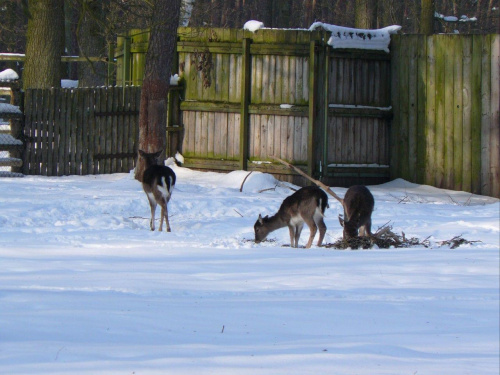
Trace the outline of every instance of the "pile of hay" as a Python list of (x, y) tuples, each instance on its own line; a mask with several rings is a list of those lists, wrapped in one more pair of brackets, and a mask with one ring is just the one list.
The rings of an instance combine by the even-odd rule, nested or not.
[(324, 245), (328, 248), (343, 249), (368, 249), (374, 247), (375, 245), (379, 248), (383, 249), (394, 248), (407, 248), (413, 246), (420, 246), (429, 247), (430, 245), (428, 238), (421, 241), (417, 238), (406, 238), (404, 231), (400, 236), (392, 231), (392, 227), (386, 224), (370, 237), (357, 237), (346, 240), (342, 238), (333, 243)]
[[(404, 231), (400, 236), (392, 231), (392, 227), (386, 224), (370, 237), (357, 237), (347, 240), (341, 238), (333, 243), (326, 244), (324, 247), (336, 249), (369, 249), (375, 246), (381, 249), (396, 248), (408, 248), (414, 246), (422, 246), (426, 248), (430, 247), (431, 245), (428, 237), (422, 241), (416, 237), (408, 238), (406, 237)], [(449, 246), (452, 250), (462, 245), (476, 243), (482, 241), (470, 241), (465, 239), (459, 235), (454, 237), (450, 240), (438, 242), (439, 246)]]

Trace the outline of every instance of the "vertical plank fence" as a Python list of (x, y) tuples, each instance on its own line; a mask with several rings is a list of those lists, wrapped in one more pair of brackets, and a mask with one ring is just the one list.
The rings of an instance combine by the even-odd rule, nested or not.
[[(209, 170), (260, 170), (300, 184), (305, 182), (293, 176), (289, 170), (272, 162), (271, 156), (276, 155), (296, 165), (331, 185), (347, 185), (355, 183), (376, 183), (400, 177), (412, 182), (500, 197), (500, 136), (499, 132), (500, 80), (500, 35), (396, 35), (392, 37), (391, 53), (332, 49), (324, 43), (328, 35), (323, 31), (287, 30), (260, 30), (256, 33), (231, 29), (180, 28), (177, 50), (178, 70), (183, 79), (183, 88), (176, 89), (176, 99), (169, 102), (167, 149), (170, 156), (179, 150), (185, 157), (185, 166)], [(24, 174), (51, 175), (127, 172), (133, 168), (137, 142), (137, 130), (140, 89), (136, 87), (26, 90)], [(135, 29), (131, 38), (123, 41), (123, 54), (118, 48), (119, 83), (141, 80), (141, 63), (147, 45), (145, 33)]]
[(134, 168), (138, 138), (138, 114), (140, 99), (140, 87), (134, 87), (100, 87), (98, 88), (61, 89), (27, 89), (25, 95), (25, 121), (24, 132), (25, 150), (23, 158), (23, 174), (30, 174), (52, 176), (97, 174), (127, 172)]
[(500, 197), (500, 119), (499, 115), (500, 97), (500, 35), (397, 35), (392, 38), (392, 69), (394, 118), (392, 136), (391, 176), (438, 187)]

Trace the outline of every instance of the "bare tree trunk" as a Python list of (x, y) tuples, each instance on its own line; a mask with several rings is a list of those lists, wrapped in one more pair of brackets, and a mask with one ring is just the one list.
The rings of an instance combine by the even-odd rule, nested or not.
[(420, 34), (430, 35), (434, 33), (434, 18), (435, 4), (434, 0), (421, 0), (421, 8), (420, 23), (419, 21), (420, 27)]
[(377, 0), (356, 0), (355, 5), (355, 27), (358, 28), (365, 29), (376, 28)]
[[(103, 6), (104, 1), (98, 0), (85, 0), (81, 2), (80, 15), (77, 29), (77, 33), (80, 55), (86, 57), (102, 57), (107, 55), (105, 38), (100, 29), (104, 23), (105, 15), (104, 11), (109, 7)], [(107, 67), (104, 62), (92, 62), (88, 61), (83, 63), (79, 66), (79, 86), (84, 87), (103, 86), (106, 78)]]
[(23, 75), (23, 88), (40, 88), (61, 87), (61, 56), (64, 49), (64, 40), (65, 36), (64, 27), (64, 0), (30, 0), (29, 5), (29, 10), (30, 16), (28, 21), (26, 51), (26, 56)]
[[(145, 71), (141, 95), (139, 122), (139, 149), (149, 153), (165, 150), (166, 142), (167, 97), (170, 84), (170, 78), (177, 37), (177, 28), (179, 20), (180, 6), (180, 0), (156, 0), (154, 5), (150, 38), (148, 50), (146, 56)], [(145, 165), (144, 161), (139, 154), (135, 174), (135, 178), (142, 182)]]

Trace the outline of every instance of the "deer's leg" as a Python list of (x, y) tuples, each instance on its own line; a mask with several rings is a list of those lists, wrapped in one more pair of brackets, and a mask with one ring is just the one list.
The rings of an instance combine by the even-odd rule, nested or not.
[(317, 232), (317, 227), (315, 222), (312, 218), (308, 220), (306, 220), (306, 223), (310, 230), (310, 236), (308, 241), (306, 245), (306, 248), (310, 248)]
[(303, 223), (299, 223), (301, 224), (297, 224), (295, 234), (295, 247), (299, 247), (298, 245), (300, 237), (303, 227)]
[(164, 216), (165, 219), (166, 227), (166, 231), (169, 232), (171, 232), (171, 230), (168, 217), (168, 202), (165, 202), (165, 205), (163, 211), (162, 209), (162, 214), (165, 214), (162, 217), (162, 221)]
[(148, 199), (150, 206), (151, 212), (150, 227), (151, 231), (154, 231), (155, 229), (155, 213), (157, 204), (153, 196), (152, 200), (148, 193)]
[(321, 246), (322, 243), (327, 229), (322, 216), (317, 220), (315, 220), (316, 224), (319, 229), (319, 234), (320, 232), (319, 239), (317, 245), (320, 246)]
[(369, 220), (364, 224), (366, 225), (361, 226), (359, 232), (359, 236), (365, 236), (370, 237), (372, 236), (371, 229), (371, 219), (367, 219)]
[(290, 237), (290, 245), (292, 248), (297, 246), (295, 245), (294, 244), (295, 236), (295, 232), (296, 228), (294, 226), (290, 225), (288, 225)]
[(164, 215), (164, 209), (162, 205), (161, 208), (161, 213), (160, 224), (159, 231), (161, 232), (163, 227)]

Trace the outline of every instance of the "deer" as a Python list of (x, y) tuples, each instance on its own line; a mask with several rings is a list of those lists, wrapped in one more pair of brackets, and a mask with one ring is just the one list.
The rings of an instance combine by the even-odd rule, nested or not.
[(360, 236), (372, 236), (371, 229), (371, 217), (374, 206), (374, 197), (366, 186), (360, 185), (355, 185), (348, 189), (342, 201), (342, 203), (344, 210), (344, 219), (339, 214), (339, 220), (340, 224), (343, 228), (343, 235), (344, 241), (358, 236), (358, 231)]
[(167, 232), (171, 232), (168, 216), (168, 212), (167, 205), (171, 197), (176, 180), (176, 175), (172, 169), (163, 165), (159, 165), (160, 161), (159, 158), (163, 151), (163, 149), (154, 153), (147, 153), (139, 149), (139, 153), (143, 158), (145, 162), (145, 168), (142, 179), (142, 187), (147, 196), (150, 206), (151, 212), (150, 227), (151, 231), (155, 231), (155, 213), (157, 204), (159, 204), (161, 208), (161, 217), (159, 231), (162, 231), (163, 221), (165, 219)]
[(256, 243), (262, 242), (270, 232), (288, 226), (289, 230), (291, 246), (293, 248), (298, 247), (299, 240), (304, 223), (310, 228), (310, 236), (305, 248), (310, 248), (318, 229), (319, 229), (319, 239), (317, 245), (321, 246), (327, 228), (323, 220), (325, 211), (328, 206), (328, 198), (325, 192), (317, 186), (308, 186), (300, 189), (291, 195), (284, 199), (277, 213), (271, 217), (267, 216), (263, 218), (260, 213), (254, 226), (255, 238)]

